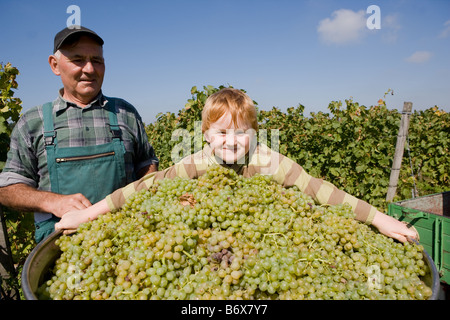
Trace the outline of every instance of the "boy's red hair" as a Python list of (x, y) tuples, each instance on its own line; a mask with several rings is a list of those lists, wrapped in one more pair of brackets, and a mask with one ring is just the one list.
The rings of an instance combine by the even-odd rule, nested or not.
[(244, 122), (250, 124), (251, 128), (258, 131), (257, 112), (252, 100), (247, 94), (240, 90), (232, 88), (225, 88), (208, 97), (202, 112), (202, 132), (205, 133), (210, 127), (211, 123), (215, 122), (227, 112), (231, 114), (233, 123), (237, 128), (238, 124)]

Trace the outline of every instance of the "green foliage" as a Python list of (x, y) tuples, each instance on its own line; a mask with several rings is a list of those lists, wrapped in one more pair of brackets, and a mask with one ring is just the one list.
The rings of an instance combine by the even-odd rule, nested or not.
[(341, 102), (334, 101), (330, 103), (328, 108), (332, 114), (322, 112), (314, 113), (308, 118), (303, 115), (304, 106), (299, 106), (296, 111), (292, 108), (287, 110), (287, 116), (280, 116), (280, 110), (260, 111), (261, 127), (275, 127), (280, 128), (280, 152), (286, 155), (303, 166), (306, 171), (315, 176), (330, 181), (340, 188), (357, 197), (367, 201), (376, 206), (382, 206), (389, 180), (391, 162), (395, 148), (395, 138), (399, 117), (395, 111), (389, 111), (385, 107), (379, 106), (368, 108), (350, 100), (346, 100), (347, 107), (343, 108)]
[(0, 62), (0, 170), (2, 170), (4, 166), (9, 146), (10, 135), (14, 124), (18, 121), (22, 108), (20, 98), (14, 98), (14, 93), (13, 89), (17, 89), (18, 85), (16, 81), (16, 77), (19, 73), (18, 69), (14, 67), (9, 63), (4, 66)]
[[(18, 84), (15, 79), (19, 74), (19, 70), (8, 63), (4, 65), (0, 63), (0, 173), (5, 164), (9, 147), (11, 132), (19, 118), (22, 110), (22, 103), (21, 99), (14, 97), (14, 93), (13, 89), (18, 89)], [(7, 232), (11, 246), (11, 251), (13, 256), (13, 260), (17, 267), (17, 274), (20, 276), (21, 269), (26, 258), (33, 248), (35, 244), (34, 239), (34, 224), (32, 214), (19, 212), (6, 208), (2, 208), (5, 217)]]
[[(311, 174), (329, 181), (341, 189), (382, 209), (387, 209), (386, 196), (401, 117), (401, 113), (396, 110), (388, 110), (383, 100), (379, 105), (368, 108), (350, 100), (346, 100), (346, 108), (341, 107), (343, 103), (334, 101), (329, 104), (331, 115), (327, 113), (312, 113), (309, 119), (303, 115), (303, 106), (288, 109), (286, 115), (274, 108), (270, 111), (260, 111), (260, 123), (262, 128), (280, 128), (280, 152), (288, 156), (300, 164)], [(395, 201), (412, 198), (415, 184), (418, 192), (415, 196), (447, 191), (450, 183), (449, 178), (450, 159), (449, 152), (450, 130), (449, 114), (435, 108), (413, 112), (410, 119), (409, 133), (409, 148), (404, 153)]]
[(405, 158), (404, 171), (401, 175), (401, 181), (404, 187), (401, 191), (401, 198), (411, 198), (411, 193), (406, 192), (413, 188), (415, 183), (420, 195), (443, 192), (450, 190), (450, 113), (439, 110), (436, 106), (429, 109), (413, 113), (413, 121), (410, 125), (409, 136), (409, 146), (411, 155), (412, 169), (409, 165), (409, 160), (405, 150)]

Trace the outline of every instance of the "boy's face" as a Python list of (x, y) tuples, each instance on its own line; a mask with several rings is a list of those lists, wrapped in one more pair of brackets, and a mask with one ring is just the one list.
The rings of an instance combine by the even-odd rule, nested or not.
[(208, 141), (214, 154), (228, 164), (239, 163), (238, 160), (243, 159), (249, 150), (250, 144), (255, 136), (255, 130), (251, 128), (250, 123), (239, 123), (237, 126), (233, 123), (231, 114), (227, 112), (215, 122), (211, 124), (209, 129), (204, 134), (206, 141)]

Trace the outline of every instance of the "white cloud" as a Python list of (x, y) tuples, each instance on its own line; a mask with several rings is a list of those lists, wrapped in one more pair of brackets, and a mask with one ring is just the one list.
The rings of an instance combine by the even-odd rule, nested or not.
[(431, 58), (432, 54), (430, 51), (417, 51), (407, 58), (406, 59), (407, 62), (414, 63), (423, 63), (427, 61)]
[(450, 20), (449, 20), (445, 22), (444, 25), (445, 28), (444, 29), (440, 34), (439, 37), (441, 38), (445, 38), (449, 36), (450, 36)]
[(328, 44), (347, 44), (359, 41), (365, 35), (366, 27), (366, 20), (365, 11), (362, 10), (357, 12), (347, 9), (340, 9), (333, 12), (331, 18), (326, 18), (320, 21), (317, 30), (322, 40)]
[(393, 14), (395, 15), (386, 15), (382, 20), (381, 30), (382, 30), (382, 40), (388, 43), (394, 43), (397, 41), (398, 37), (398, 32), (400, 31), (401, 27), (398, 21), (397, 15)]

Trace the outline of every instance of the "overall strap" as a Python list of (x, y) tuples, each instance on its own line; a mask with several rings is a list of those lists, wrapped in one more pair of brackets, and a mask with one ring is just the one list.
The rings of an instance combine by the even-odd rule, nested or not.
[(115, 105), (115, 99), (113, 98), (108, 98), (107, 97), (108, 101), (106, 105), (106, 110), (108, 111), (110, 124), (110, 130), (112, 134), (114, 140), (116, 139), (121, 140), (121, 131), (119, 127), (117, 117)]
[(54, 130), (53, 117), (53, 104), (52, 102), (48, 102), (43, 105), (43, 111), (44, 133), (44, 140), (45, 146), (52, 145), (56, 144), (56, 131)]

